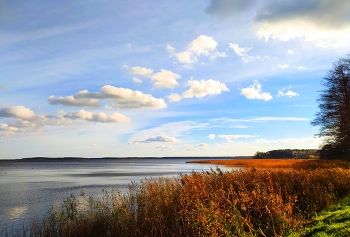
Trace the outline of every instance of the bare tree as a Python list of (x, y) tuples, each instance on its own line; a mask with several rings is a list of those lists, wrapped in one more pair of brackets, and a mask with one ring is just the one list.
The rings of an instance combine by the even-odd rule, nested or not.
[(319, 112), (316, 112), (315, 119), (310, 123), (315, 126), (320, 126), (320, 131), (317, 135), (325, 138), (327, 144), (323, 148), (321, 152), (321, 158), (330, 159), (345, 159), (350, 160), (350, 54), (345, 57), (340, 59), (333, 64), (333, 68), (329, 71), (323, 79), (321, 84), (326, 88), (319, 92), (321, 92), (317, 101), (319, 102)]

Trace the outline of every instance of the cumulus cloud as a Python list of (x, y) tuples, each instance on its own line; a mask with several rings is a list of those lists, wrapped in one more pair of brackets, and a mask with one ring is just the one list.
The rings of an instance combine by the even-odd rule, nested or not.
[(166, 47), (166, 50), (170, 53), (172, 54), (175, 53), (175, 48), (168, 44)]
[(226, 53), (222, 52), (219, 52), (215, 51), (218, 44), (213, 38), (205, 35), (200, 35), (190, 43), (185, 51), (179, 53), (175, 53), (175, 48), (169, 45), (166, 46), (167, 51), (177, 58), (177, 59), (180, 63), (187, 64), (192, 64), (198, 61), (198, 57), (203, 56), (209, 57), (212, 60), (218, 57), (226, 57)]
[(288, 68), (291, 66), (288, 64), (283, 64), (285, 65), (280, 65), (277, 67), (284, 69)]
[(208, 137), (210, 139), (215, 139), (215, 134), (209, 134)]
[(201, 98), (207, 95), (212, 95), (221, 94), (222, 91), (229, 91), (229, 90), (224, 83), (210, 79), (208, 80), (191, 80), (193, 79), (189, 80), (187, 85), (190, 86), (190, 89), (184, 92), (182, 95), (183, 98), (193, 98), (191, 97)]
[(286, 91), (285, 93), (284, 90), (285, 89), (278, 91), (278, 95), (276, 96), (280, 97), (285, 96), (290, 97), (299, 96), (299, 94), (290, 90)]
[(249, 87), (241, 89), (241, 94), (245, 96), (246, 98), (251, 99), (257, 99), (267, 101), (273, 99), (273, 98), (270, 93), (264, 92), (262, 92), (262, 88), (261, 84), (258, 83), (258, 81), (254, 81), (254, 84), (249, 86)]
[(100, 105), (99, 100), (95, 99), (81, 98), (78, 99), (73, 96), (68, 96), (64, 97), (60, 96), (59, 98), (55, 98), (54, 94), (53, 96), (52, 94), (48, 99), (48, 103), (52, 105), (61, 105), (70, 106), (89, 107), (100, 107)]
[(123, 69), (127, 70), (130, 74), (132, 74), (142, 76), (148, 78), (150, 78), (151, 77), (153, 73), (153, 69), (137, 66), (133, 67), (130, 67), (126, 65), (123, 65)]
[[(126, 64), (122, 67), (125, 68), (129, 73), (151, 79), (154, 84), (155, 88), (171, 88), (171, 89), (177, 86), (178, 86), (178, 84), (177, 79), (181, 78), (181, 76), (169, 70), (162, 69), (158, 72), (153, 74), (153, 69), (141, 67), (140, 66), (132, 67), (128, 67)], [(133, 81), (137, 83), (142, 83), (142, 81), (138, 78), (133, 78)]]
[(123, 115), (119, 113), (114, 113), (110, 115), (104, 114), (106, 113), (101, 112), (94, 114), (90, 112), (83, 110), (78, 111), (80, 112), (70, 112), (63, 116), (66, 118), (73, 119), (79, 119), (96, 122), (107, 123), (130, 123), (130, 119)]
[(168, 96), (167, 97), (170, 102), (176, 102), (181, 100), (182, 99), (181, 95), (180, 95), (176, 93), (172, 93)]
[(161, 69), (161, 71), (152, 75), (151, 78), (152, 81), (154, 81), (154, 86), (158, 88), (172, 88), (176, 87), (179, 83), (177, 81), (181, 76), (170, 71), (169, 70)]
[(6, 117), (24, 119), (30, 119), (34, 117), (35, 117), (35, 113), (30, 109), (23, 106), (15, 106), (11, 107), (8, 107), (0, 108), (0, 117)]
[(100, 107), (100, 100), (105, 100), (107, 99), (111, 101), (111, 106), (123, 109), (127, 108), (138, 109), (154, 109), (152, 110), (160, 109), (168, 107), (162, 98), (155, 98), (149, 94), (144, 94), (139, 91), (134, 91), (129, 89), (116, 87), (109, 85), (101, 87), (99, 92), (90, 92), (86, 90), (79, 91), (79, 92), (72, 96), (60, 97), (57, 100), (53, 95), (49, 97), (48, 102), (53, 105), (59, 104), (69, 106), (94, 107)]
[(199, 149), (202, 150), (208, 150), (208, 146), (209, 148), (208, 144), (204, 143), (200, 143), (198, 146)]
[[(271, 38), (273, 39), (286, 40), (303, 37), (307, 40), (315, 41), (322, 40), (326, 40), (335, 36), (337, 31), (340, 32), (345, 30), (349, 31), (350, 27), (349, 6), (347, 0), (339, 0), (336, 4), (331, 0), (309, 1), (295, 1), (291, 2), (281, 1), (273, 1), (271, 0), (264, 3), (261, 10), (255, 18), (259, 28), (258, 32), (258, 36), (267, 39)], [(322, 46), (322, 42), (319, 42), (318, 46)]]
[(142, 80), (138, 78), (134, 77), (133, 80), (133, 82), (138, 83), (142, 83)]
[(289, 50), (286, 52), (290, 55), (293, 55), (295, 53), (291, 50)]
[(232, 139), (247, 138), (253, 138), (257, 136), (249, 135), (218, 135), (218, 137), (225, 139), (226, 139), (227, 142), (231, 142)]
[(349, 35), (350, 29), (349, 4), (347, 0), (338, 0), (336, 3), (331, 0), (305, 1), (301, 0), (292, 1), (274, 0), (211, 0), (207, 9), (207, 13), (223, 18), (233, 16), (241, 15), (250, 16), (257, 30), (257, 36), (266, 39), (275, 39), (284, 41), (295, 38), (299, 38), (308, 41), (316, 41), (316, 46), (323, 47), (338, 47), (340, 42), (344, 45), (347, 43), (345, 35)]
[(144, 140), (134, 141), (133, 144), (142, 143), (146, 143), (163, 142), (177, 142), (181, 141), (173, 137), (161, 135), (161, 136), (154, 137), (145, 139)]
[(39, 115), (35, 114), (32, 110), (23, 106), (15, 106), (11, 107), (0, 108), (0, 117), (6, 118), (10, 118), (15, 119), (6, 124), (0, 124), (1, 137), (8, 137), (20, 132), (38, 131), (42, 131), (44, 126), (48, 125), (52, 126), (67, 125), (71, 123), (64, 118), (60, 118), (56, 116), (50, 115)]
[(264, 59), (269, 57), (266, 56), (262, 58), (259, 56), (251, 56), (247, 53), (251, 50), (251, 48), (245, 47), (241, 47), (237, 44), (229, 43), (229, 48), (230, 48), (239, 56), (240, 56), (243, 62), (246, 63), (259, 59)]
[(201, 98), (208, 95), (214, 95), (221, 94), (222, 91), (229, 91), (229, 90), (224, 83), (210, 79), (208, 80), (196, 80), (190, 79), (187, 84), (190, 88), (186, 91), (182, 93), (182, 95), (175, 93), (170, 94), (170, 95), (166, 97), (168, 98), (170, 102), (174, 102), (179, 101), (183, 98), (191, 98), (195, 97), (197, 98)]
[(16, 132), (19, 130), (17, 127), (10, 126), (7, 124), (0, 124), (0, 131), (3, 131)]

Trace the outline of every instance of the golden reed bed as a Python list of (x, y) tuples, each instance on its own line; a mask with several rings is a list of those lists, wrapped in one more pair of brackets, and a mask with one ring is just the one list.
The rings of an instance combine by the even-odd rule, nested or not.
[(272, 168), (275, 167), (292, 166), (299, 163), (306, 162), (310, 162), (310, 160), (300, 159), (237, 159), (233, 160), (208, 160), (190, 161), (186, 163), (202, 163), (220, 165), (233, 166), (254, 167), (259, 168), (268, 167)]

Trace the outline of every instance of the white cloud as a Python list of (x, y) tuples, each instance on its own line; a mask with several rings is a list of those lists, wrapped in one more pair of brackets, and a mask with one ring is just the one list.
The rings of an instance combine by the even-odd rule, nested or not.
[(346, 46), (348, 42), (348, 37), (350, 32), (349, 4), (348, 0), (337, 0), (336, 4), (331, 0), (305, 1), (300, 1), (248, 0), (211, 0), (207, 9), (207, 13), (218, 16), (219, 18), (237, 16), (244, 16), (244, 19), (252, 19), (253, 26), (256, 28), (257, 36), (266, 40), (273, 39), (285, 41), (292, 39), (299, 39), (305, 41), (313, 41), (317, 47), (333, 47)]
[(243, 47), (239, 47), (239, 45), (237, 44), (229, 43), (229, 47), (234, 50), (235, 53), (239, 56), (243, 57), (247, 55), (247, 54), (251, 49), (252, 48)]
[(288, 68), (289, 67), (291, 66), (288, 64), (283, 64), (285, 65), (280, 65), (277, 67), (284, 69)]
[(221, 58), (227, 57), (227, 56), (226, 52), (215, 52), (213, 53), (209, 56), (210, 61), (211, 60), (214, 60), (219, 57), (223, 57)]
[(235, 123), (240, 123), (245, 122), (249, 123), (254, 122), (258, 122), (277, 121), (309, 121), (309, 119), (308, 118), (292, 117), (260, 117), (254, 118), (240, 119), (236, 119), (225, 117), (221, 117), (223, 118), (211, 119), (210, 122), (213, 123), (217, 122), (222, 123), (226, 126), (228, 126), (228, 124)]
[(138, 133), (133, 135), (129, 140), (129, 144), (135, 141), (145, 140), (151, 137), (154, 137), (155, 134), (167, 134), (167, 136), (172, 137), (181, 137), (184, 133), (188, 134), (192, 132), (190, 131), (207, 128), (210, 125), (207, 123), (199, 123), (195, 121), (182, 121), (178, 122), (174, 122), (168, 123), (155, 127), (149, 129), (143, 130)]
[(235, 125), (232, 127), (237, 128), (242, 128), (240, 129), (249, 128), (247, 126), (241, 125)]
[(184, 144), (184, 146), (185, 146), (187, 151), (194, 151), (198, 149), (196, 148), (195, 148), (193, 144)]
[(218, 44), (213, 38), (214, 37), (209, 37), (205, 35), (201, 35), (191, 42), (188, 47), (188, 51), (189, 51), (197, 55), (203, 55), (207, 56), (210, 55), (210, 51), (211, 51), (215, 50)]
[(290, 117), (260, 117), (258, 118), (257, 118), (249, 120), (250, 121), (307, 121), (310, 119), (306, 118), (302, 118)]
[(173, 148), (166, 146), (158, 146), (154, 148), (157, 149), (158, 149), (162, 151), (169, 151), (173, 150)]
[(299, 94), (290, 90), (289, 90), (285, 92), (283, 91), (285, 90), (280, 90), (282, 91), (278, 91), (278, 95), (277, 95), (278, 97), (285, 96), (286, 96), (290, 97), (299, 96)]
[(176, 93), (171, 93), (171, 94), (167, 96), (168, 100), (171, 102), (176, 102), (181, 100), (182, 99), (181, 95), (180, 95)]
[(152, 75), (151, 78), (152, 81), (154, 81), (154, 86), (158, 88), (173, 88), (177, 86), (178, 85), (177, 78), (178, 80), (181, 76), (170, 71), (169, 70), (161, 69), (161, 71)]
[[(302, 138), (287, 138), (272, 140), (265, 139), (261, 138), (262, 139), (257, 139), (257, 143), (278, 144), (309, 144), (307, 145), (311, 146), (311, 144), (320, 144), (323, 142), (322, 138), (316, 137), (304, 137)], [(312, 147), (316, 147), (313, 145), (312, 145)]]
[(290, 55), (293, 55), (295, 53), (291, 50), (289, 50), (286, 52)]
[(200, 35), (190, 43), (185, 51), (179, 53), (175, 53), (175, 48), (169, 45), (166, 46), (167, 51), (177, 58), (177, 59), (180, 63), (187, 64), (192, 64), (198, 61), (198, 57), (203, 56), (210, 57), (208, 58), (212, 60), (218, 57), (226, 57), (226, 53), (224, 52), (219, 52), (215, 51), (218, 44), (213, 38), (205, 35)]
[(133, 144), (142, 143), (146, 143), (163, 142), (179, 142), (181, 141), (173, 137), (161, 135), (162, 136), (153, 137), (142, 140), (134, 141)]
[(166, 47), (166, 50), (170, 53), (172, 54), (175, 53), (175, 48), (168, 44)]
[(138, 78), (134, 77), (133, 80), (133, 82), (138, 83), (142, 83), (142, 80)]
[(273, 98), (270, 93), (262, 92), (262, 88), (261, 84), (258, 83), (258, 81), (254, 81), (254, 84), (249, 86), (249, 87), (241, 89), (241, 94), (245, 96), (246, 98), (251, 99), (258, 99), (266, 101), (273, 99)]
[(19, 130), (17, 127), (10, 126), (7, 124), (0, 124), (0, 131), (3, 131), (16, 132)]
[(243, 62), (246, 63), (259, 59), (264, 59), (269, 57), (266, 56), (262, 58), (259, 56), (252, 56), (248, 55), (248, 53), (251, 49), (252, 48), (243, 47), (239, 47), (239, 45), (237, 44), (229, 43), (229, 48), (231, 48), (237, 55), (241, 57)]
[[(171, 89), (177, 86), (178, 84), (177, 79), (181, 78), (182, 77), (178, 74), (174, 73), (169, 70), (162, 69), (158, 72), (153, 74), (153, 69), (141, 67), (140, 66), (132, 67), (131, 68), (126, 65), (123, 66), (129, 73), (151, 79), (154, 83), (155, 88), (171, 88)], [(138, 78), (133, 78), (133, 81), (137, 83), (142, 83), (142, 81)]]
[(59, 98), (55, 98), (54, 94), (53, 96), (52, 94), (48, 99), (48, 103), (52, 105), (61, 105), (70, 106), (89, 107), (100, 107), (100, 105), (99, 100), (95, 99), (85, 98), (80, 98), (78, 99), (74, 97), (76, 96), (68, 96), (64, 97), (60, 96)]
[(61, 104), (68, 106), (95, 107), (100, 107), (99, 101), (107, 99), (111, 101), (113, 107), (121, 108), (122, 109), (126, 108), (141, 109), (153, 109), (153, 110), (166, 108), (167, 106), (162, 98), (155, 98), (149, 94), (144, 94), (139, 91), (134, 91), (129, 89), (116, 87), (109, 85), (101, 87), (99, 92), (90, 92), (86, 90), (79, 91), (79, 92), (72, 96), (60, 97), (57, 99), (53, 96), (49, 96), (48, 102), (53, 105)]
[(200, 143), (198, 146), (199, 149), (202, 150), (208, 150), (208, 146), (209, 148), (208, 144), (204, 143)]
[(295, 67), (296, 69), (301, 70), (308, 70), (308, 68), (301, 66), (297, 67)]
[(210, 139), (215, 139), (215, 134), (209, 134), (208, 137)]
[(23, 119), (30, 119), (34, 117), (35, 117), (35, 113), (30, 109), (23, 106), (15, 106), (11, 107), (8, 107), (0, 108), (0, 117), (7, 117)]
[(226, 139), (227, 142), (231, 142), (232, 139), (247, 138), (253, 138), (257, 136), (249, 135), (218, 135), (218, 137), (225, 139)]
[(104, 114), (106, 113), (101, 112), (94, 114), (90, 112), (83, 110), (78, 111), (80, 112), (71, 112), (64, 115), (64, 118), (75, 119), (79, 119), (96, 122), (107, 123), (130, 123), (130, 119), (123, 115), (119, 113), (114, 113), (110, 115)]
[[(37, 115), (30, 109), (23, 106), (12, 106), (14, 107), (0, 108), (0, 117), (16, 119), (6, 124), (0, 124), (0, 131), (2, 131), (2, 137), (8, 137), (14, 135), (19, 132), (27, 132), (34, 131), (38, 132), (43, 131), (43, 127), (48, 125), (51, 126), (56, 126), (72, 124), (69, 120), (55, 116), (51, 115)], [(6, 132), (6, 136), (4, 135)]]
[(188, 86), (190, 86), (190, 89), (181, 94), (183, 98), (190, 98), (194, 97), (201, 98), (207, 95), (212, 95), (221, 94), (222, 91), (229, 91), (225, 84), (220, 82), (221, 81), (216, 81), (211, 79), (207, 80), (200, 80), (200, 81), (192, 79), (188, 81)]
[(153, 69), (137, 66), (133, 67), (130, 68), (129, 66), (125, 65), (123, 65), (124, 70), (125, 69), (131, 74), (142, 76), (148, 78), (152, 77)]
[(315, 47), (330, 48), (335, 48), (346, 45), (344, 39), (344, 35), (350, 35), (350, 26), (346, 29), (338, 29), (334, 30), (322, 28), (313, 24), (312, 22), (307, 19), (287, 19), (279, 21), (271, 22), (265, 21), (257, 24), (257, 36), (260, 38), (264, 38), (266, 41), (270, 39), (274, 39), (282, 41), (286, 41), (297, 38), (305, 41), (314, 42)]
[(176, 58), (177, 58), (179, 62), (186, 64), (191, 64), (195, 63), (198, 59), (197, 58), (193, 53), (188, 51), (186, 51), (176, 54)]

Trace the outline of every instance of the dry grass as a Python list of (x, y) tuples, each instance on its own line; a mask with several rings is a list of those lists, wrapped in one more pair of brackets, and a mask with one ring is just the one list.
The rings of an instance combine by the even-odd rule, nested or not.
[[(73, 197), (67, 198), (61, 206), (53, 210), (41, 221), (34, 221), (21, 236), (60, 236), (64, 237), (87, 236), (217, 236), (285, 236), (294, 231), (300, 230), (315, 213), (327, 207), (338, 199), (350, 194), (350, 170), (342, 168), (304, 169), (300, 165), (297, 169), (287, 168), (273, 168), (245, 169), (238, 171), (223, 172), (219, 169), (215, 171), (189, 174), (170, 179), (163, 178), (146, 180), (139, 185), (131, 184), (128, 194), (123, 194), (117, 191), (107, 192), (100, 199), (95, 200), (84, 195), (77, 199)], [(326, 163), (318, 163), (326, 166)]]
[(258, 168), (259, 167), (268, 167), (270, 168), (275, 167), (290, 166), (297, 163), (304, 162), (307, 160), (299, 159), (237, 159), (233, 160), (208, 160), (190, 161), (186, 163), (202, 163), (219, 165), (234, 166), (254, 167)]
[(337, 160), (330, 161), (324, 160), (319, 160), (297, 159), (236, 159), (232, 160), (208, 160), (190, 161), (186, 163), (204, 163), (217, 165), (236, 166), (260, 168), (274, 168), (287, 167), (297, 169), (307, 169), (328, 168), (335, 168), (339, 167), (346, 168), (350, 168), (349, 163), (345, 161)]

